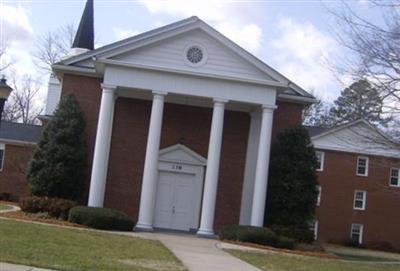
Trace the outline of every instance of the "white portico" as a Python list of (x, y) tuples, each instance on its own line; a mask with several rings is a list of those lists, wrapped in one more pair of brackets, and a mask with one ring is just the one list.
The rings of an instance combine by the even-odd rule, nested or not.
[[(224, 131), (224, 115), (226, 110), (248, 112), (251, 116), (248, 147), (243, 185), (241, 223), (257, 226), (263, 226), (268, 176), (268, 172), (273, 116), (277, 98), (287, 97), (307, 98), (305, 92), (265, 64), (223, 36), (196, 17), (194, 17), (68, 59), (53, 68), (61, 70), (69, 69), (82, 73), (90, 73), (103, 78), (102, 91), (93, 161), (88, 205), (102, 207), (104, 200), (114, 115), (115, 100), (121, 97), (148, 100), (152, 102), (143, 172), (138, 220), (136, 228), (142, 230), (153, 230), (153, 228), (168, 228), (180, 230), (196, 230), (199, 235), (213, 235), (221, 156), (221, 149)], [(212, 108), (212, 115), (207, 157), (203, 157), (189, 148), (179, 144), (160, 150), (160, 144), (163, 121), (164, 105), (170, 103)]]

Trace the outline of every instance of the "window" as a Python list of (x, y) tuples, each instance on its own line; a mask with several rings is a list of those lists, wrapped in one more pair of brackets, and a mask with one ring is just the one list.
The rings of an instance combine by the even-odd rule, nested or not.
[(324, 163), (324, 152), (322, 151), (316, 151), (317, 165), (317, 166), (316, 170), (319, 171), (323, 171)]
[(322, 187), (319, 185), (317, 185), (317, 189), (318, 193), (317, 199), (316, 206), (319, 206), (321, 201), (321, 195)]
[(4, 159), (5, 150), (5, 146), (4, 144), (0, 144), (0, 171), (4, 170), (3, 169)]
[(390, 186), (393, 186), (400, 187), (400, 173), (399, 175), (400, 171), (399, 168), (391, 168), (390, 173)]
[(314, 235), (314, 240), (317, 240), (318, 238), (318, 220), (316, 220), (311, 223), (310, 224), (310, 230), (313, 231)]
[(365, 210), (366, 204), (366, 191), (364, 191), (356, 190), (354, 194), (354, 209), (357, 210)]
[(368, 157), (364, 157), (361, 156), (357, 157), (357, 167), (356, 174), (359, 176), (368, 176)]
[(351, 227), (351, 232), (350, 237), (351, 239), (356, 241), (360, 244), (362, 244), (363, 233), (363, 229), (364, 225), (360, 224), (352, 224)]

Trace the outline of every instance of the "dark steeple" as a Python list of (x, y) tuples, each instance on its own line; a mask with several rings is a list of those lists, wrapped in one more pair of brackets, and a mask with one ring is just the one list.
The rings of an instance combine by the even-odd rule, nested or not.
[(93, 0), (87, 0), (83, 14), (73, 43), (72, 48), (82, 48), (92, 50), (94, 49), (94, 21)]

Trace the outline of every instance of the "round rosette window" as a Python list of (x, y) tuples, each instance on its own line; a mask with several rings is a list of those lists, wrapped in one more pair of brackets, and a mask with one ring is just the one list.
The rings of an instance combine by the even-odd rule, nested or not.
[(196, 45), (191, 46), (187, 47), (185, 54), (186, 59), (188, 64), (192, 65), (193, 66), (198, 66), (204, 63), (206, 58), (206, 54), (204, 49), (200, 46)]

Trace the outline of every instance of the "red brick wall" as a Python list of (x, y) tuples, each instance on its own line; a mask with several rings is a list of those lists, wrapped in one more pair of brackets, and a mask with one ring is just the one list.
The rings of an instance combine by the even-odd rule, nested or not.
[(291, 128), (298, 125), (302, 123), (302, 111), (304, 107), (302, 104), (293, 103), (278, 101), (277, 104), (277, 108), (274, 112), (273, 128), (272, 135), (272, 139), (274, 140), (278, 134), (286, 129)]
[[(400, 250), (400, 236), (399, 232), (400, 224), (400, 217), (399, 213), (400, 203), (400, 188), (389, 187), (390, 167), (400, 167), (400, 159), (393, 159), (373, 156), (369, 156), (369, 164), (368, 177), (356, 176), (356, 172), (357, 154), (332, 151), (325, 151), (324, 171), (319, 173), (319, 181), (322, 188), (321, 199), (321, 203), (317, 210), (317, 218), (319, 222), (319, 231), (318, 236), (320, 241), (342, 241), (350, 238), (351, 223), (364, 224), (364, 230), (363, 243), (368, 243), (382, 241), (390, 242)], [(353, 210), (354, 190), (367, 190), (366, 211)]]
[(87, 181), (86, 191), (83, 192), (83, 198), (86, 200), (88, 193), (92, 163), (97, 126), (98, 114), (100, 106), (101, 96), (101, 79), (97, 78), (65, 74), (62, 83), (62, 95), (73, 94), (76, 98), (84, 115), (86, 125), (85, 132), (87, 151), (88, 155), (86, 179)]
[(27, 196), (30, 195), (29, 187), (27, 181), (26, 176), (26, 172), (28, 164), (33, 154), (34, 147), (26, 145), (27, 146), (14, 145), (6, 144), (5, 149), (5, 153), (4, 160), (3, 169), (0, 173), (0, 193), (6, 193), (10, 194), (12, 200), (18, 200), (19, 197)]

